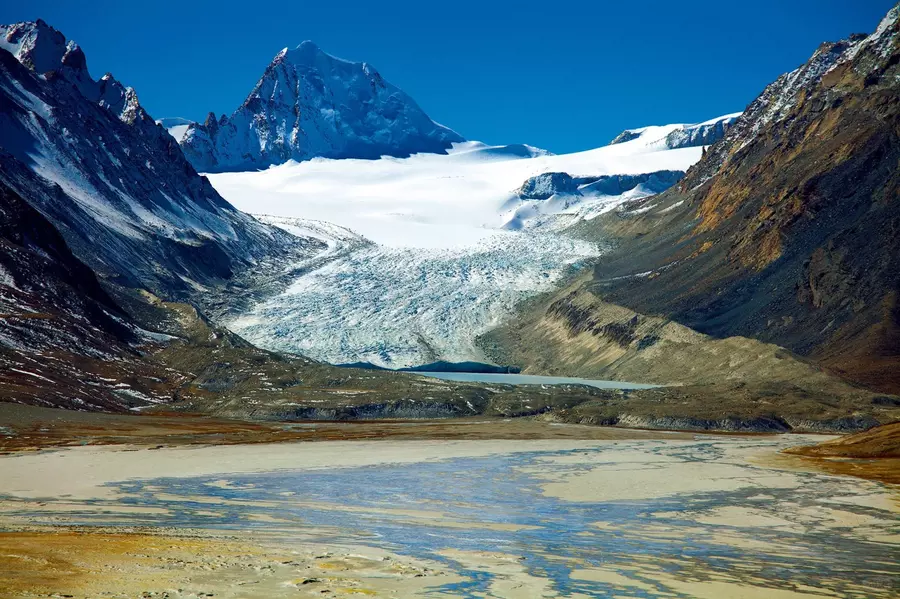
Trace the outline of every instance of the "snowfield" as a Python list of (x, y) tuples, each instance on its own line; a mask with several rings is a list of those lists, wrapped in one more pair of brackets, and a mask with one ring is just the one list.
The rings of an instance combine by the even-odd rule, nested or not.
[[(294, 233), (316, 237), (330, 244), (323, 258), (308, 268), (281, 294), (269, 298), (227, 323), (233, 330), (263, 348), (291, 352), (334, 363), (368, 362), (394, 368), (440, 361), (484, 360), (474, 343), (476, 336), (499, 324), (524, 299), (549, 290), (568, 270), (602, 254), (600, 246), (566, 236), (564, 227), (581, 218), (591, 218), (626, 201), (661, 191), (642, 184), (614, 196), (593, 192), (590, 184), (544, 199), (523, 198), (518, 191), (529, 178), (546, 173), (562, 172), (577, 177), (644, 174), (685, 170), (701, 158), (702, 147), (669, 149), (665, 138), (685, 125), (642, 128), (628, 141), (588, 151), (558, 156), (527, 146), (489, 146), (476, 142), (457, 143), (448, 154), (418, 154), (404, 158), (293, 161), (261, 171), (207, 175), (217, 191), (240, 210), (273, 216), (261, 218)], [(320, 220), (337, 226), (328, 230)]]
[(215, 174), (208, 175), (215, 188), (237, 208), (247, 212), (328, 221), (350, 229), (379, 244), (392, 247), (435, 248), (465, 247), (488, 238), (505, 225), (517, 206), (515, 192), (528, 178), (548, 172), (561, 172), (582, 176), (640, 174), (666, 170), (685, 170), (701, 158), (702, 147), (692, 147), (673, 150), (653, 144), (679, 126), (646, 128), (644, 135), (632, 141), (574, 154), (524, 157), (506, 147), (493, 147), (475, 142), (456, 144), (449, 155), (417, 154), (407, 158), (384, 157), (378, 160), (335, 160), (319, 158), (299, 163), (292, 161), (263, 171)]

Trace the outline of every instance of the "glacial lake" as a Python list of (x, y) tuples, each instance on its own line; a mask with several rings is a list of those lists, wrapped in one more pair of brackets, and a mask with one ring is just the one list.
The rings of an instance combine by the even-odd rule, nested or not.
[(499, 373), (469, 373), (447, 372), (422, 372), (416, 371), (410, 373), (450, 381), (492, 383), (514, 385), (583, 385), (603, 389), (614, 389), (631, 390), (657, 388), (662, 385), (647, 384), (615, 381), (585, 379), (573, 377), (561, 377)]

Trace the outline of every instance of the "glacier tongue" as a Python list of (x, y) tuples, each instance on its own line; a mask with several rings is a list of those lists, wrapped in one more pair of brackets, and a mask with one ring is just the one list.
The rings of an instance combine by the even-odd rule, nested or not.
[[(474, 338), (495, 326), (522, 300), (550, 289), (571, 265), (600, 254), (598, 246), (558, 235), (537, 233), (530, 235), (499, 232), (469, 247), (450, 249), (387, 247), (372, 245), (356, 245), (348, 252), (337, 251), (355, 240), (330, 238), (335, 245), (328, 250), (334, 258), (298, 277), (284, 293), (266, 300), (227, 324), (233, 330), (255, 344), (270, 350), (298, 352), (313, 358), (334, 363), (368, 362), (391, 368), (409, 367), (439, 360), (454, 361), (483, 360)], [(315, 228), (295, 218), (291, 225), (315, 237)]]

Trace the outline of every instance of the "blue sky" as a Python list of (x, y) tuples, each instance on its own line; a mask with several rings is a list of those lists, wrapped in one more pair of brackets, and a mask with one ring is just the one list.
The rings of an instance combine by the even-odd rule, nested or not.
[(0, 7), (0, 21), (9, 22), (42, 18), (84, 47), (94, 78), (108, 71), (137, 90), (142, 103), (154, 117), (173, 116), (201, 119), (210, 111), (229, 113), (241, 103), (276, 52), (310, 38), (332, 55), (373, 64), (386, 78), (409, 93), (436, 120), (471, 138), (493, 143), (529, 143), (560, 153), (603, 145), (624, 128), (676, 122), (695, 122), (743, 109), (770, 81), (806, 60), (820, 42), (874, 29), (896, 0), (754, 0), (747, 2), (700, 0), (676, 2), (657, 0), (596, 1), (458, 0), (437, 3), (428, 0), (251, 2), (228, 0), (213, 2), (161, 1), (149, 3), (97, 0), (87, 3), (58, 0), (30, 0)]

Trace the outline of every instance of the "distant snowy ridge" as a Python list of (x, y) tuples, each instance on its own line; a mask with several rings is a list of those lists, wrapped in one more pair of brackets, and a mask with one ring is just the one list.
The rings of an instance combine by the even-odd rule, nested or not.
[(612, 145), (636, 140), (640, 140), (649, 147), (660, 146), (670, 149), (703, 146), (708, 146), (723, 138), (728, 129), (735, 123), (742, 113), (735, 113), (720, 117), (698, 124), (684, 124), (661, 126), (655, 126), (625, 130), (609, 143)]
[(412, 98), (388, 82), (370, 64), (345, 61), (326, 53), (308, 40), (292, 50), (285, 48), (275, 57), (244, 102), (231, 116), (218, 118), (211, 113), (203, 124), (191, 124), (179, 140), (185, 155), (199, 172), (255, 170), (291, 160), (302, 161), (315, 157), (376, 159), (383, 155), (401, 157), (422, 152), (444, 153), (453, 143), (464, 141), (457, 133), (431, 120)]
[(512, 230), (532, 229), (561, 230), (581, 220), (590, 220), (634, 200), (645, 198), (662, 192), (673, 186), (686, 174), (683, 170), (663, 170), (654, 172), (631, 175), (607, 175), (596, 177), (572, 177), (566, 173), (547, 173), (528, 179), (516, 192), (515, 197), (510, 200), (502, 217), (505, 229)]
[(156, 120), (156, 123), (164, 127), (171, 136), (177, 141), (181, 141), (190, 125), (194, 124), (194, 121), (180, 117), (166, 117)]
[(554, 156), (552, 152), (526, 144), (512, 144), (493, 146), (476, 141), (454, 143), (448, 153), (458, 156), (464, 156), (468, 159), (475, 157), (491, 160), (501, 160), (521, 158), (533, 158), (545, 156)]

